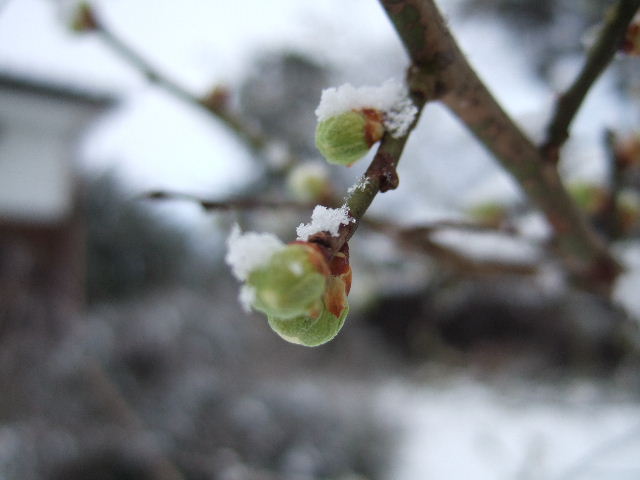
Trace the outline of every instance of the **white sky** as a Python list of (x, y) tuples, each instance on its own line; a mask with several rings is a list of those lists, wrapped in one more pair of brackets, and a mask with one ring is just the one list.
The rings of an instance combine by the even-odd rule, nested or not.
[[(79, 36), (65, 29), (60, 13), (52, 0), (9, 0), (0, 12), (0, 69), (85, 88), (124, 94), (124, 100), (119, 109), (102, 122), (88, 139), (86, 149), (91, 167), (116, 168), (134, 189), (164, 188), (215, 196), (234, 189), (251, 176), (246, 150), (216, 122), (195, 109), (167, 96), (164, 92), (148, 84), (142, 77), (90, 35)], [(95, 3), (103, 19), (108, 25), (157, 66), (197, 94), (218, 83), (235, 84), (244, 75), (254, 55), (262, 51), (286, 47), (323, 56), (326, 49), (334, 53), (333, 62), (348, 62), (366, 43), (385, 42), (394, 37), (380, 6), (368, 0), (306, 2), (295, 0), (253, 0), (220, 4), (203, 0), (140, 0), (136, 1), (110, 0)], [(325, 45), (317, 43), (323, 38)]]
[[(234, 189), (250, 175), (247, 153), (226, 130), (200, 112), (173, 99), (152, 86), (92, 36), (78, 36), (65, 29), (54, 0), (9, 0), (0, 11), (0, 69), (22, 73), (102, 91), (124, 92), (124, 99), (120, 109), (100, 124), (89, 138), (86, 149), (92, 167), (116, 167), (135, 189), (166, 188), (216, 196)], [(263, 51), (287, 48), (308, 53), (345, 71), (348, 80), (357, 85), (370, 80), (374, 84), (389, 77), (389, 63), (399, 66), (390, 75), (403, 76), (404, 54), (387, 19), (376, 0), (249, 0), (221, 3), (204, 0), (103, 0), (94, 2), (101, 16), (108, 25), (156, 65), (181, 83), (199, 93), (218, 83), (237, 85), (256, 54)], [(544, 118), (554, 92), (532, 80), (527, 62), (510, 34), (485, 19), (457, 24), (455, 15), (451, 21), (462, 45), (493, 91), (514, 115)], [(464, 156), (481, 158), (462, 169), (471, 173), (467, 179), (450, 176), (450, 154), (440, 154), (436, 141), (433, 150), (434, 158), (426, 175), (435, 175), (434, 183), (447, 185), (451, 182), (455, 193), (471, 179), (480, 196), (487, 195), (487, 190), (513, 196), (514, 188), (505, 177), (489, 178), (482, 183), (473, 172), (487, 174), (486, 159), (476, 145)], [(578, 120), (578, 130), (582, 126), (591, 135), (593, 124), (616, 124), (616, 109), (602, 108), (602, 100), (611, 101), (606, 94), (594, 97)], [(437, 139), (442, 144), (442, 129), (455, 130), (455, 122), (448, 121), (436, 111), (432, 128), (438, 131)], [(460, 0), (439, 2), (445, 11), (453, 11)], [(587, 175), (596, 176), (601, 172), (595, 167), (586, 168)], [(443, 147), (458, 149), (458, 140), (444, 143)], [(414, 136), (434, 141), (434, 135), (418, 133)], [(376, 52), (386, 56), (390, 61), (378, 62)], [(413, 176), (424, 182), (425, 175)]]
[[(0, 68), (91, 89), (121, 92), (123, 99), (120, 108), (93, 129), (84, 146), (89, 167), (116, 169), (135, 191), (162, 188), (216, 197), (236, 189), (252, 175), (246, 150), (220, 125), (201, 112), (170, 97), (147, 82), (91, 35), (77, 36), (65, 28), (53, 0), (9, 0), (0, 11)], [(406, 58), (386, 16), (376, 0), (248, 0), (232, 2), (213, 2), (206, 0), (101, 0), (94, 2), (106, 24), (166, 73), (198, 94), (219, 83), (237, 86), (258, 53), (285, 48), (310, 54), (341, 72), (342, 77), (355, 85), (378, 84), (390, 77), (402, 78)], [(424, 213), (437, 216), (466, 202), (512, 198), (518, 193), (511, 180), (446, 112), (430, 105), (408, 144), (407, 159), (418, 153), (424, 162), (403, 161), (400, 165), (402, 188), (373, 205), (374, 209), (396, 210), (401, 204), (408, 220), (425, 220)], [(532, 77), (528, 61), (516, 38), (493, 20), (473, 18), (462, 21), (455, 13), (449, 19), (458, 40), (490, 88), (511, 114), (535, 129), (544, 124), (555, 92)], [(572, 175), (602, 179), (603, 165), (600, 138), (604, 126), (629, 125), (629, 115), (613, 105), (610, 80), (606, 78), (598, 84), (576, 121)], [(425, 193), (438, 200), (428, 210), (418, 200), (416, 209), (406, 208), (407, 198), (424, 199)], [(567, 83), (581, 63), (568, 58), (562, 76)], [(439, 1), (439, 6), (452, 13), (461, 0)], [(360, 171), (353, 167), (354, 179)]]

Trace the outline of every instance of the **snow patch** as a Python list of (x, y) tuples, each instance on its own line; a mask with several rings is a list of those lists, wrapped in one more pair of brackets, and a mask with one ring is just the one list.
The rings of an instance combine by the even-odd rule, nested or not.
[(241, 286), (239, 293), (238, 299), (240, 304), (245, 312), (249, 313), (256, 298), (256, 293), (254, 288), (246, 284)]
[(316, 233), (327, 231), (333, 236), (338, 236), (338, 232), (341, 225), (346, 225), (356, 220), (349, 217), (348, 208), (344, 205), (337, 209), (332, 209), (318, 205), (313, 210), (311, 218), (311, 223), (307, 224), (301, 224), (297, 227), (296, 232), (298, 236), (298, 240), (307, 241), (310, 236)]
[(375, 87), (371, 86), (355, 87), (348, 83), (336, 88), (325, 89), (322, 93), (320, 103), (315, 112), (318, 120), (322, 121), (347, 111), (371, 108), (384, 112), (384, 127), (396, 138), (406, 134), (409, 127), (414, 120), (418, 110), (408, 97), (406, 89), (402, 83), (392, 79), (385, 82), (380, 86)]
[[(273, 254), (283, 249), (285, 245), (282, 241), (272, 234), (251, 232), (242, 233), (238, 225), (235, 225), (227, 241), (227, 246), (228, 250), (225, 259), (226, 263), (230, 266), (235, 277), (241, 281), (246, 280), (249, 274), (254, 270), (266, 264)], [(241, 292), (241, 297), (248, 298), (248, 293)]]

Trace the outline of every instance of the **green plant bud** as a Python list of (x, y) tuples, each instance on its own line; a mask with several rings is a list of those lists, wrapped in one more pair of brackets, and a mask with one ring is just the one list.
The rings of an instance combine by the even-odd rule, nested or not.
[(632, 56), (640, 56), (640, 13), (634, 17), (634, 18), (628, 28), (624, 38), (621, 46), (621, 50), (625, 53)]
[(323, 163), (306, 163), (297, 166), (290, 171), (287, 178), (287, 186), (294, 199), (304, 202), (311, 202), (322, 203), (322, 200), (329, 198), (332, 190), (327, 165)]
[(602, 211), (606, 204), (608, 193), (603, 187), (593, 184), (580, 182), (569, 185), (568, 189), (571, 196), (579, 207), (589, 215), (596, 215)]
[(486, 202), (473, 206), (469, 211), (469, 215), (476, 221), (487, 226), (496, 227), (496, 228), (505, 223), (508, 218), (507, 206), (494, 202)]
[(384, 133), (383, 116), (381, 112), (373, 109), (365, 109), (354, 111), (348, 111), (321, 121), (316, 128), (316, 147), (329, 163), (348, 166), (365, 156), (373, 144), (380, 140)]
[(71, 15), (70, 24), (71, 29), (75, 32), (85, 32), (95, 30), (97, 27), (97, 22), (91, 5), (87, 2), (83, 2), (78, 3)]
[(306, 316), (303, 316), (292, 319), (284, 319), (272, 316), (268, 316), (268, 321), (271, 328), (282, 338), (288, 342), (305, 346), (312, 347), (321, 345), (333, 339), (338, 333), (344, 324), (347, 315), (349, 310), (348, 306), (342, 310), (340, 317), (338, 317), (332, 314), (328, 309), (324, 309), (319, 317), (315, 318)]
[(247, 279), (247, 284), (253, 291), (253, 307), (265, 314), (283, 319), (291, 319), (302, 316), (319, 316), (323, 308), (322, 301), (327, 281), (328, 268), (323, 257), (315, 248), (302, 244), (292, 244), (287, 246), (282, 250), (274, 253), (267, 264), (251, 272)]
[[(347, 299), (347, 282), (343, 278), (336, 276), (330, 276), (327, 281), (327, 286), (324, 296), (321, 314), (316, 317), (305, 315), (291, 319), (285, 319), (275, 316), (268, 315), (268, 321), (270, 326), (280, 337), (289, 342), (311, 347), (323, 344), (333, 339), (341, 330), (349, 311)], [(350, 285), (350, 274), (348, 281)]]

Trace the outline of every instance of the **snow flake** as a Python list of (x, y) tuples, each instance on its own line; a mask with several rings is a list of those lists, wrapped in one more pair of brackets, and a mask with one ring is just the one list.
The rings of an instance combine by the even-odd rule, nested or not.
[(347, 194), (350, 195), (357, 191), (363, 191), (369, 186), (370, 182), (370, 178), (364, 175), (362, 175), (357, 181), (357, 182), (353, 185), (347, 190)]
[(301, 224), (297, 227), (296, 232), (298, 236), (298, 240), (307, 241), (310, 236), (316, 233), (327, 231), (333, 236), (338, 236), (338, 232), (341, 225), (346, 225), (356, 220), (351, 218), (345, 205), (337, 209), (332, 209), (318, 205), (313, 210), (311, 218), (311, 223), (307, 224)]

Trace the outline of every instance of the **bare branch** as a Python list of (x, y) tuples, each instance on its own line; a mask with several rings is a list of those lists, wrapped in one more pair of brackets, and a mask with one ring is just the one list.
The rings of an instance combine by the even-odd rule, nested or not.
[(606, 68), (622, 44), (626, 32), (635, 14), (640, 6), (640, 0), (619, 0), (609, 13), (596, 41), (590, 50), (582, 69), (570, 87), (559, 98), (555, 106), (554, 114), (547, 128), (547, 137), (541, 148), (544, 156), (550, 161), (556, 164), (559, 160), (559, 150), (568, 138), (570, 126), (591, 87)]
[(158, 85), (174, 96), (190, 104), (200, 107), (220, 121), (246, 143), (253, 151), (260, 152), (267, 144), (266, 137), (229, 111), (224, 104), (209, 101), (207, 97), (199, 98), (158, 70), (147, 60), (101, 22), (93, 11), (93, 19), (95, 24), (93, 29), (112, 50), (143, 74), (149, 81)]
[(306, 203), (292, 201), (274, 200), (255, 198), (243, 198), (228, 200), (215, 201), (201, 198), (197, 196), (185, 193), (164, 191), (150, 191), (135, 197), (135, 199), (152, 200), (183, 200), (195, 203), (201, 206), (205, 211), (232, 211), (236, 210), (241, 211), (267, 209), (286, 209), (307, 211), (314, 206)]
[[(334, 237), (327, 232), (321, 232), (310, 237), (308, 241), (315, 242), (326, 249), (326, 255), (330, 258), (336, 253), (340, 251), (344, 244), (350, 239), (357, 229), (366, 211), (377, 194), (397, 188), (399, 182), (396, 169), (408, 137), (418, 121), (423, 108), (428, 98), (425, 91), (415, 91), (410, 89), (410, 96), (418, 111), (414, 120), (403, 136), (396, 138), (387, 133), (383, 136), (375, 156), (363, 176), (350, 190), (345, 200), (345, 204), (349, 211), (350, 217), (355, 221), (340, 227), (338, 235)], [(410, 70), (408, 83), (410, 87), (412, 73)]]
[(379, 0), (395, 27), (413, 63), (414, 74), (410, 83), (413, 90), (430, 92), (445, 103), (474, 134), (516, 180), (532, 202), (540, 208), (554, 231), (558, 251), (568, 269), (585, 288), (606, 295), (610, 293), (611, 285), (621, 269), (606, 248), (603, 242), (587, 222), (566, 191), (555, 166), (546, 162), (539, 150), (499, 105), (471, 67), (450, 33), (433, 0)]

